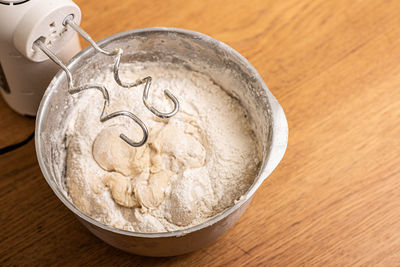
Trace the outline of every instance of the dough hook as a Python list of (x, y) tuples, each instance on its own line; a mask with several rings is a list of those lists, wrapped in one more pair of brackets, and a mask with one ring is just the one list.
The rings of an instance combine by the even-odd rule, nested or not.
[(100, 116), (100, 121), (103, 122), (118, 116), (124, 116), (128, 117), (137, 123), (141, 128), (143, 132), (143, 136), (141, 141), (137, 142), (133, 141), (124, 134), (120, 134), (120, 138), (130, 145), (134, 147), (139, 147), (146, 143), (148, 136), (148, 130), (146, 126), (137, 116), (132, 113), (128, 111), (119, 111), (108, 114), (107, 109), (109, 105), (109, 95), (108, 91), (104, 85), (96, 84), (87, 84), (80, 86), (74, 86), (72, 75), (70, 71), (67, 67), (50, 49), (49, 50), (39, 38), (38, 40), (33, 43), (38, 47), (53, 61), (63, 69), (66, 74), (68, 82), (68, 92), (71, 94), (75, 94), (88, 89), (96, 89), (100, 91), (103, 95), (104, 101), (102, 112)]
[[(80, 26), (73, 21), (73, 15), (69, 15), (64, 19), (63, 23), (64, 27), (69, 26), (79, 34), (83, 38), (97, 51), (108, 56), (116, 56), (113, 71), (114, 79), (120, 87), (128, 88), (135, 87), (144, 84), (144, 87), (142, 100), (147, 109), (160, 118), (169, 118), (175, 115), (179, 110), (179, 101), (168, 89), (164, 90), (164, 94), (173, 102), (174, 106), (173, 110), (169, 112), (161, 112), (149, 104), (148, 99), (152, 78), (149, 76), (142, 79), (139, 79), (134, 82), (128, 83), (122, 82), (119, 76), (120, 61), (122, 57), (123, 51), (120, 47), (112, 51), (107, 51), (99, 47), (93, 40), (88, 33), (83, 30)], [(100, 121), (103, 122), (118, 116), (124, 116), (133, 120), (142, 129), (143, 135), (142, 140), (136, 143), (124, 134), (120, 134), (120, 138), (124, 140), (128, 145), (135, 147), (139, 147), (145, 144), (148, 138), (148, 130), (145, 124), (134, 114), (128, 111), (119, 111), (108, 114), (107, 110), (110, 100), (108, 91), (104, 85), (96, 84), (87, 84), (80, 86), (75, 86), (73, 80), (71, 72), (63, 62), (48, 48), (40, 38), (33, 43), (40, 49), (55, 63), (61, 67), (66, 74), (68, 82), (68, 93), (73, 94), (89, 89), (98, 89), (102, 94), (104, 99), (104, 103), (101, 115), (100, 116)]]
[(73, 16), (67, 16), (63, 23), (65, 26), (67, 25), (74, 29), (80, 36), (90, 43), (91, 46), (97, 51), (105, 55), (109, 56), (113, 56), (117, 55), (113, 71), (114, 75), (114, 79), (120, 87), (128, 88), (135, 87), (145, 83), (142, 100), (144, 104), (152, 113), (161, 118), (169, 118), (173, 116), (178, 112), (179, 108), (179, 103), (177, 99), (168, 89), (164, 90), (164, 94), (173, 102), (174, 106), (173, 111), (164, 113), (159, 111), (148, 103), (148, 95), (152, 80), (152, 77), (149, 76), (131, 83), (126, 83), (122, 82), (119, 76), (120, 61), (122, 57), (123, 51), (122, 49), (118, 48), (110, 52), (100, 48), (93, 40), (87, 32), (86, 32), (78, 25), (73, 21)]

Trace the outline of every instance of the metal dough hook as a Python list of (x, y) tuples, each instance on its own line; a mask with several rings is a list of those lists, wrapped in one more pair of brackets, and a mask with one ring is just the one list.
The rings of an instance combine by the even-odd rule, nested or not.
[[(179, 109), (179, 101), (168, 89), (164, 90), (164, 94), (173, 102), (174, 106), (173, 110), (169, 112), (161, 112), (149, 104), (148, 99), (152, 78), (149, 76), (132, 83), (126, 83), (122, 82), (119, 76), (119, 71), (121, 59), (123, 52), (121, 48), (114, 49), (113, 51), (107, 51), (99, 47), (89, 34), (73, 21), (74, 15), (68, 15), (63, 22), (64, 27), (69, 26), (88, 42), (97, 51), (108, 56), (116, 56), (113, 72), (115, 81), (121, 86), (125, 88), (135, 87), (145, 83), (142, 100), (147, 109), (160, 118), (169, 118), (175, 115)], [(64, 63), (49, 49), (45, 45), (40, 38), (34, 42), (34, 45), (43, 51), (49, 58), (63, 69), (66, 74), (68, 82), (68, 93), (73, 94), (89, 89), (98, 89), (102, 94), (104, 99), (104, 103), (101, 115), (100, 116), (100, 121), (104, 122), (118, 116), (124, 116), (131, 119), (142, 128), (143, 135), (142, 140), (138, 142), (134, 142), (124, 134), (120, 134), (120, 138), (124, 140), (128, 144), (134, 147), (139, 147), (145, 144), (148, 138), (148, 130), (145, 124), (134, 114), (128, 111), (119, 111), (108, 114), (107, 109), (110, 101), (108, 92), (105, 86), (97, 84), (87, 84), (80, 86), (74, 86), (72, 75), (70, 71)]]
[(168, 89), (164, 90), (164, 94), (173, 102), (174, 106), (173, 111), (164, 113), (159, 111), (148, 103), (148, 95), (152, 80), (152, 77), (149, 76), (142, 79), (138, 79), (136, 82), (130, 83), (124, 83), (120, 80), (119, 75), (119, 70), (120, 62), (122, 55), (122, 51), (119, 51), (114, 66), (114, 78), (117, 83), (121, 86), (125, 88), (135, 87), (144, 83), (145, 83), (142, 100), (147, 109), (149, 109), (152, 113), (161, 118), (169, 118), (175, 115), (179, 110), (179, 101)]
[(33, 44), (43, 51), (51, 60), (62, 68), (66, 74), (68, 83), (68, 93), (73, 94), (89, 89), (95, 89), (99, 90), (102, 94), (104, 99), (104, 103), (101, 115), (100, 116), (100, 121), (104, 122), (118, 116), (124, 116), (128, 117), (137, 123), (141, 127), (143, 134), (142, 140), (138, 142), (133, 141), (124, 134), (120, 134), (120, 138), (124, 140), (128, 144), (134, 147), (139, 147), (146, 143), (148, 136), (148, 130), (146, 126), (137, 116), (132, 113), (128, 111), (119, 111), (108, 114), (106, 110), (109, 105), (109, 94), (105, 86), (97, 84), (87, 84), (80, 86), (74, 86), (71, 72), (63, 62), (49, 49), (45, 46), (41, 39), (37, 39)]
[(113, 56), (117, 55), (115, 62), (113, 71), (114, 75), (114, 79), (120, 87), (128, 88), (135, 87), (145, 83), (142, 100), (147, 109), (149, 109), (152, 113), (161, 118), (169, 118), (175, 115), (179, 110), (179, 102), (177, 98), (168, 90), (164, 90), (164, 94), (173, 102), (174, 106), (173, 110), (169, 112), (164, 113), (159, 111), (148, 103), (148, 97), (152, 79), (150, 76), (143, 78), (131, 83), (126, 83), (122, 82), (119, 76), (119, 72), (121, 57), (122, 59), (123, 49), (119, 48), (109, 52), (99, 47), (90, 36), (87, 32), (86, 32), (78, 25), (73, 21), (73, 16), (69, 15), (64, 19), (63, 25), (68, 25), (73, 29), (83, 38), (90, 43), (91, 46), (97, 51), (105, 55), (109, 56)]

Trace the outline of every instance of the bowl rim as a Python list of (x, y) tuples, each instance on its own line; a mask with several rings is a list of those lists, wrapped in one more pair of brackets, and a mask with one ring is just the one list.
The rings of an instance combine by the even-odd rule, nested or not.
[[(246, 193), (242, 195), (236, 203), (222, 212), (212, 217), (203, 223), (180, 230), (168, 232), (144, 233), (125, 230), (112, 227), (92, 218), (81, 211), (69, 200), (59, 190), (56, 184), (48, 178), (51, 177), (45, 165), (42, 155), (40, 136), (42, 125), (42, 118), (46, 111), (50, 97), (55, 90), (52, 86), (66, 74), (60, 69), (47, 87), (38, 109), (35, 128), (35, 143), (36, 153), (39, 165), (44, 177), (51, 188), (58, 198), (62, 201), (65, 206), (81, 219), (104, 230), (118, 234), (128, 236), (144, 238), (166, 238), (183, 236), (208, 227), (226, 218), (237, 210), (252, 197), (258, 188), (267, 177), (267, 167), (271, 152), (271, 143), (273, 132), (273, 119), (270, 101), (268, 98), (269, 122), (270, 123), (268, 136), (270, 143), (269, 148), (267, 152), (266, 159), (253, 183), (249, 188)], [(199, 38), (207, 43), (217, 45), (227, 52), (232, 54), (238, 58), (245, 65), (252, 76), (256, 78), (266, 93), (270, 93), (268, 88), (260, 75), (244, 56), (228, 45), (205, 34), (190, 30), (172, 27), (151, 27), (145, 28), (130, 30), (111, 35), (97, 42), (98, 46), (103, 46), (116, 39), (131, 35), (147, 32), (159, 32), (176, 33), (192, 37)], [(70, 68), (77, 64), (80, 58), (89, 53), (94, 49), (89, 46), (79, 52), (68, 62), (67, 67)]]

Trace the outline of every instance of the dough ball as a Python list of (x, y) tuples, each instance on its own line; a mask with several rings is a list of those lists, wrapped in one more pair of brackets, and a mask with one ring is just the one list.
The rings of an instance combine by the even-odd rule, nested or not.
[(189, 168), (197, 168), (203, 166), (205, 163), (206, 152), (202, 144), (197, 140), (201, 138), (195, 135), (197, 134), (193, 132), (185, 132), (185, 126), (170, 123), (163, 128), (153, 142), (153, 147), (158, 151), (166, 154), (177, 160), (184, 169)]
[(103, 129), (96, 137), (92, 149), (93, 157), (100, 167), (107, 171), (115, 171), (127, 176), (135, 175), (140, 173), (149, 166), (150, 155), (148, 146), (144, 146), (136, 148), (129, 145), (119, 137), (124, 131), (123, 127), (114, 125)]
[(188, 196), (192, 192), (182, 192), (182, 195), (180, 196), (177, 194), (172, 194), (169, 203), (170, 207), (169, 208), (170, 216), (169, 220), (170, 222), (179, 226), (186, 226), (190, 224), (196, 217), (197, 211), (197, 204), (193, 201), (186, 201), (192, 197)]
[(115, 202), (120, 205), (129, 208), (134, 207), (138, 207), (139, 204), (135, 195), (134, 190), (130, 178), (124, 176), (118, 173), (113, 173), (105, 177), (104, 182), (110, 189), (111, 194)]
[(169, 180), (173, 173), (172, 172), (163, 170), (157, 173), (151, 175), (149, 182), (149, 184), (138, 184), (136, 190), (138, 199), (141, 204), (146, 207), (151, 208), (155, 208), (159, 206), (163, 201), (165, 197), (165, 189), (167, 188)]
[(182, 176), (174, 182), (171, 186), (173, 188), (166, 204), (166, 209), (170, 216), (166, 217), (168, 221), (179, 226), (186, 226), (190, 224), (197, 217), (198, 211), (198, 198), (194, 190), (194, 182), (190, 181), (190, 177)]

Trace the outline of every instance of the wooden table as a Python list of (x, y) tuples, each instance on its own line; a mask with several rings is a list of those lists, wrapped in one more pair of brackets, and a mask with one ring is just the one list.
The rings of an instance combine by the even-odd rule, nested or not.
[[(36, 158), (33, 141), (14, 151), (0, 156), (0, 265), (120, 265), (173, 264), (185, 266), (242, 265), (284, 266), (313, 265), (400, 266), (400, 1), (327, 1), (323, 0), (283, 1), (268, 0), (234, 1), (210, 0), (205, 1), (165, 0), (141, 1), (113, 1), (77, 0), (83, 14), (82, 26), (97, 40), (114, 33), (131, 29), (155, 26), (181, 27), (205, 33), (228, 44), (247, 57), (259, 72), (286, 112), (289, 126), (289, 145), (283, 161), (257, 192), (250, 207), (234, 228), (229, 231), (215, 243), (197, 252), (172, 258), (146, 258), (128, 254), (109, 246), (90, 234), (55, 196), (41, 174)], [(17, 115), (0, 99), (0, 147), (23, 140), (34, 130), (34, 120)]]

